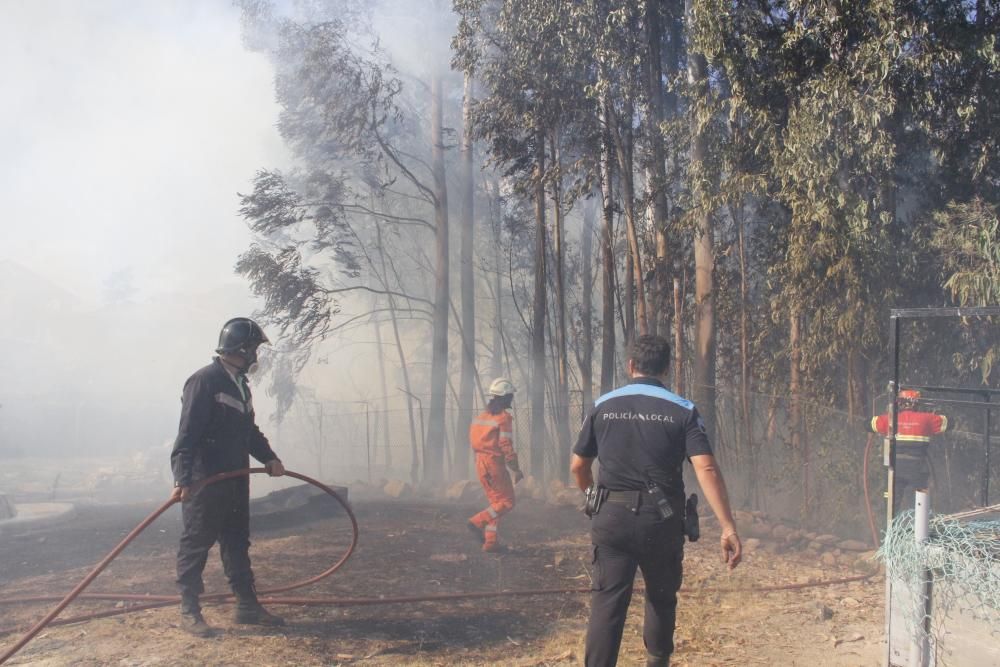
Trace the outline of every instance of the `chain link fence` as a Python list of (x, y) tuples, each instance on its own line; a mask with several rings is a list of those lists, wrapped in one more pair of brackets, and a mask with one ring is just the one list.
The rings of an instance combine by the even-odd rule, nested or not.
[[(715, 452), (723, 468), (735, 507), (765, 511), (772, 516), (863, 539), (870, 535), (864, 490), (867, 483), (870, 504), (879, 531), (884, 527), (885, 469), (882, 464), (882, 437), (870, 434), (871, 411), (853, 415), (814, 402), (799, 401), (799, 429), (792, 428), (795, 407), (789, 397), (749, 392), (745, 398), (737, 392), (716, 390)], [(289, 450), (298, 469), (347, 483), (355, 479), (373, 483), (394, 478), (417, 483), (423, 478), (423, 465), (430, 443), (425, 443), (429, 401), (413, 401), (412, 418), (404, 396), (385, 400), (301, 404), (291, 410), (274, 435), (284, 457)], [(931, 446), (932, 493), (937, 511), (950, 511), (978, 504), (982, 473), (982, 423), (977, 420), (951, 420), (959, 426), (934, 439)], [(586, 411), (580, 401), (567, 405), (569, 439), (558, 436), (558, 412), (554, 405), (545, 407), (546, 436), (542, 442), (533, 442), (531, 435), (532, 410), (527, 406), (513, 406), (514, 442), (523, 466), (530, 475), (568, 480), (568, 458)], [(443, 445), (444, 473), (446, 480), (473, 477), (471, 454), (463, 470), (456, 467), (456, 448), (469, 448), (464, 424), (479, 411), (463, 416), (452, 407), (445, 414), (447, 440)], [(540, 446), (545, 471), (531, 470), (533, 449)], [(990, 485), (998, 487), (995, 473)], [(691, 489), (695, 481), (688, 475)], [(865, 473), (866, 445), (868, 466)]]

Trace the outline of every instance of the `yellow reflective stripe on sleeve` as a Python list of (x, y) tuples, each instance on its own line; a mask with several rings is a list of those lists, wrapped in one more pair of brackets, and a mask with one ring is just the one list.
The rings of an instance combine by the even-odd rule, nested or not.
[(898, 441), (913, 442), (930, 442), (930, 436), (906, 435), (897, 434), (896, 438)]
[(940, 416), (941, 420), (940, 431), (938, 432), (943, 432), (947, 430), (948, 425), (948, 421), (946, 416), (942, 415)]
[(878, 416), (876, 416), (872, 418), (871, 423), (871, 430), (874, 432), (878, 432), (877, 424), (878, 418)]
[(500, 422), (489, 420), (481, 419), (473, 419), (471, 423), (477, 425), (493, 427), (498, 427)]

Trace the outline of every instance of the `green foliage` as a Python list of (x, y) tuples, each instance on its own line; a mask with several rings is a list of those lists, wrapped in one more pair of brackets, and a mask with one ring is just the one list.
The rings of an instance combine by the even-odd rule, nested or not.
[[(1000, 304), (1000, 220), (997, 215), (997, 209), (978, 198), (968, 203), (950, 203), (946, 209), (935, 214), (934, 219), (937, 225), (931, 240), (933, 248), (939, 253), (945, 277), (943, 285), (960, 306), (982, 306)], [(960, 367), (967, 364), (980, 370), (983, 384), (988, 384), (993, 369), (1000, 357), (1000, 347), (995, 342), (983, 353), (971, 355), (962, 350), (956, 351), (955, 363)]]
[(950, 203), (946, 209), (935, 214), (934, 219), (937, 224), (932, 240), (933, 247), (939, 252), (946, 277), (943, 284), (950, 292), (954, 300), (961, 306), (982, 306), (1000, 304), (1000, 223), (996, 208), (978, 198), (968, 203)]

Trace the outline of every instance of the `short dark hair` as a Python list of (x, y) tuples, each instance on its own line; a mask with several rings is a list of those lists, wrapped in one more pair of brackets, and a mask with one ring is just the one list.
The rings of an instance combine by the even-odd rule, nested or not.
[(658, 335), (641, 335), (635, 339), (629, 347), (628, 358), (633, 361), (637, 372), (651, 376), (661, 376), (666, 372), (669, 366), (671, 351), (670, 345), (666, 338)]
[(508, 394), (501, 396), (491, 396), (487, 405), (487, 410), (490, 414), (499, 415), (507, 409), (511, 407), (513, 396), (512, 394)]

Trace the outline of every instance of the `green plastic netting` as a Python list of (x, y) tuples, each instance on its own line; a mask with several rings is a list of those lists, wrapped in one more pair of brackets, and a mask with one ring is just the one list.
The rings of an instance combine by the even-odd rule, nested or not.
[[(904, 632), (929, 634), (931, 643), (956, 629), (947, 627), (958, 611), (985, 620), (1000, 632), (1000, 520), (960, 520), (949, 516), (931, 517), (928, 540), (920, 545), (915, 542), (913, 510), (898, 515), (886, 535), (877, 557), (885, 563), (887, 575), (894, 585), (908, 588), (911, 594), (894, 597), (893, 603), (904, 603), (903, 617), (908, 619)], [(926, 606), (923, 598), (916, 594), (922, 580), (930, 579), (932, 605)]]

